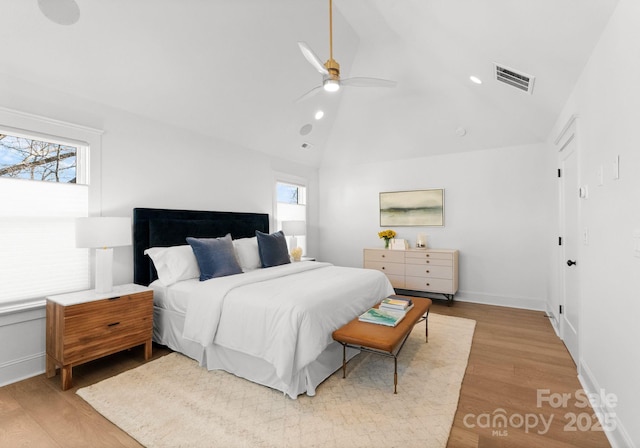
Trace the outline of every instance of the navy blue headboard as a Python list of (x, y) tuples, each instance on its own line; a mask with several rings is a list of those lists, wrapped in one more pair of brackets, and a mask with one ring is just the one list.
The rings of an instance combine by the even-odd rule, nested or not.
[(186, 237), (211, 238), (225, 236), (228, 232), (235, 239), (255, 236), (256, 229), (265, 233), (269, 233), (269, 214), (254, 213), (178, 210), (142, 208), (133, 208), (133, 240), (134, 283), (146, 286), (157, 278), (157, 274), (149, 257), (143, 254), (146, 249), (152, 247), (166, 247), (186, 244)]

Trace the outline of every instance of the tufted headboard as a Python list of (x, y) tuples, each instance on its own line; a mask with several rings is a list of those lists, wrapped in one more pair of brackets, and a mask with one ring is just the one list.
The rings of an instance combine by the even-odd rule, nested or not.
[(146, 249), (152, 247), (166, 247), (186, 244), (186, 237), (211, 238), (225, 236), (228, 232), (235, 239), (255, 236), (256, 229), (265, 233), (269, 233), (269, 214), (256, 213), (222, 212), (140, 208), (133, 208), (133, 243), (134, 283), (146, 286), (157, 278), (157, 273), (149, 257), (143, 254)]

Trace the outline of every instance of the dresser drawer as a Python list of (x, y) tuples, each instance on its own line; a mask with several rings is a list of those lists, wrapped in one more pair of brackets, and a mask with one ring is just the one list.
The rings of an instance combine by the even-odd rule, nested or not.
[(408, 276), (428, 278), (437, 278), (446, 279), (450, 280), (453, 279), (453, 269), (451, 266), (447, 266), (407, 264), (405, 267), (405, 275)]
[(407, 276), (405, 278), (405, 288), (411, 290), (429, 292), (451, 293), (450, 294), (456, 293), (453, 289), (453, 280), (434, 278), (426, 278)]
[(424, 260), (428, 259), (433, 260), (453, 260), (453, 255), (449, 252), (437, 252), (426, 250), (413, 250), (405, 252), (406, 262), (414, 262), (414, 260)]
[(405, 263), (405, 255), (404, 251), (397, 251), (385, 249), (364, 249), (364, 258), (365, 262), (370, 261), (381, 261), (395, 263)]
[(405, 264), (396, 263), (381, 261), (365, 261), (364, 267), (368, 269), (373, 269), (378, 270), (388, 275), (392, 275), (405, 276)]
[(407, 266), (411, 265), (426, 266), (444, 266), (453, 267), (453, 261), (450, 257), (449, 259), (445, 258), (407, 258), (406, 261)]

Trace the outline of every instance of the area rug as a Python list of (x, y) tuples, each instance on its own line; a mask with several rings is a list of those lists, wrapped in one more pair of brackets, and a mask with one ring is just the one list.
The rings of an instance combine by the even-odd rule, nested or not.
[(91, 386), (81, 389), (76, 392), (100, 413), (146, 447), (429, 447), (445, 447), (457, 406), (461, 384), (466, 368), (476, 321), (431, 313), (429, 317), (429, 342), (425, 344), (423, 324), (417, 325), (398, 357), (398, 394), (393, 395), (393, 358), (362, 352), (348, 363), (346, 380), (340, 369), (318, 387), (314, 398), (303, 395), (294, 401), (279, 392), (220, 371), (208, 371), (189, 358), (173, 353)]

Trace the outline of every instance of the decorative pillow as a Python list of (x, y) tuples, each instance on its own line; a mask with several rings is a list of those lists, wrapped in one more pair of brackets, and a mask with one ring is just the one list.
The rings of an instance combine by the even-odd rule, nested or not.
[(200, 281), (204, 281), (213, 278), (242, 273), (242, 270), (236, 258), (231, 236), (232, 235), (228, 234), (224, 237), (218, 238), (204, 238), (200, 239), (188, 237), (186, 239), (192, 249), (200, 269)]
[(186, 280), (199, 277), (200, 271), (193, 251), (189, 245), (180, 245), (182, 246), (162, 247), (156, 247), (147, 249), (143, 252), (150, 257), (158, 274), (158, 280), (166, 287), (182, 280)]
[(245, 272), (261, 268), (261, 263), (258, 246), (257, 237), (251, 238), (242, 238), (233, 240), (233, 244), (236, 252), (236, 256), (243, 271)]
[(286, 264), (291, 262), (289, 257), (287, 245), (284, 233), (280, 231), (270, 234), (266, 234), (256, 230), (256, 234), (258, 245), (260, 258), (262, 267), (264, 268)]

